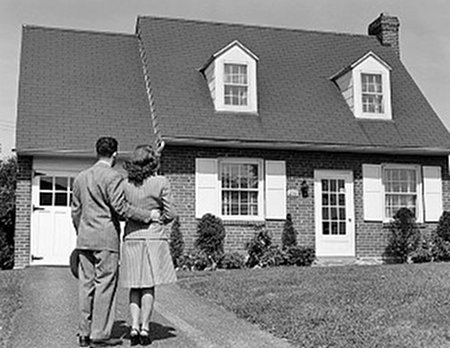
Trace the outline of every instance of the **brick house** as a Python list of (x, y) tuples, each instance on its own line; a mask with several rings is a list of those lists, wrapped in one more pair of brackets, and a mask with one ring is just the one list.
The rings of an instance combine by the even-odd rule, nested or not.
[(300, 244), (314, 247), (319, 257), (381, 258), (385, 249), (388, 231), (387, 224), (397, 209), (404, 206), (413, 210), (420, 226), (426, 233), (434, 228), (443, 210), (450, 210), (450, 181), (448, 163), (450, 148), (449, 133), (426, 100), (400, 60), (398, 18), (382, 14), (369, 25), (368, 36), (150, 17), (138, 17), (135, 35), (69, 30), (27, 26), (23, 28), (16, 145), (19, 164), (19, 175), (17, 191), (16, 267), (44, 264), (65, 264), (75, 239), (70, 220), (71, 181), (77, 173), (95, 161), (94, 144), (98, 136), (111, 135), (119, 140), (122, 159), (126, 158), (137, 144), (165, 140), (161, 172), (169, 178), (187, 248), (192, 248), (198, 219), (207, 212), (220, 216), (226, 225), (226, 250), (243, 250), (245, 242), (253, 236), (256, 227), (264, 227), (272, 232), (275, 243), (279, 244), (286, 213), (292, 215)]

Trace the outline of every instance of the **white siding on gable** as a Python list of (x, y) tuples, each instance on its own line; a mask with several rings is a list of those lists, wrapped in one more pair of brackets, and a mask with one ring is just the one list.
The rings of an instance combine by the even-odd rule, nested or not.
[[(213, 72), (210, 78), (207, 77), (208, 84), (214, 84), (214, 86), (209, 86), (216, 110), (219, 111), (248, 112), (255, 113), (258, 111), (257, 104), (257, 58), (242, 48), (239, 44), (235, 44), (216, 57), (214, 61), (205, 69), (205, 76), (209, 76), (210, 72), (208, 70), (212, 68)], [(225, 64), (231, 64), (246, 65), (247, 69), (247, 85), (248, 83), (247, 105), (225, 105), (224, 96), (225, 91), (224, 86), (224, 68)]]
[(286, 202), (287, 198), (286, 189), (286, 166), (285, 161), (266, 161), (265, 171), (266, 187), (266, 218), (271, 219), (286, 219)]
[(352, 112), (354, 111), (354, 94), (353, 87), (352, 72), (350, 71), (345, 74), (337, 79), (336, 78), (336, 82), (344, 98)]
[[(369, 56), (353, 68), (352, 75), (354, 91), (354, 115), (359, 118), (378, 119), (392, 119), (391, 102), (391, 94), (390, 71), (385, 65), (372, 56)], [(384, 113), (367, 113), (363, 112), (362, 97), (362, 89), (361, 74), (377, 74), (381, 75), (382, 83)]]
[(216, 94), (216, 85), (214, 69), (215, 69), (215, 62), (212, 62), (207, 68), (205, 71), (205, 76), (208, 83), (208, 86), (210, 90), (211, 95), (213, 102), (215, 102)]
[(195, 197), (196, 203), (195, 207), (196, 213), (196, 218), (201, 218), (204, 214), (209, 213), (216, 215), (219, 215), (220, 211), (219, 206), (219, 191), (218, 168), (218, 159), (198, 158), (196, 160), (195, 187), (196, 191)]
[(364, 220), (369, 221), (383, 221), (383, 199), (382, 176), (382, 170), (381, 165), (362, 164), (363, 182), (363, 202)]
[(441, 168), (436, 166), (424, 166), (423, 170), (425, 213), (425, 221), (430, 222), (438, 222), (443, 210), (442, 193), (442, 189)]

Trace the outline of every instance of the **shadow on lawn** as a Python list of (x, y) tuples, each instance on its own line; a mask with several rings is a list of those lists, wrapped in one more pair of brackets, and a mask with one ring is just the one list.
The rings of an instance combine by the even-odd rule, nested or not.
[[(175, 333), (175, 328), (169, 326), (165, 326), (155, 322), (151, 322), (150, 327), (150, 336), (153, 341), (162, 340), (170, 338), (176, 337)], [(128, 340), (130, 339), (130, 328), (128, 324), (122, 320), (118, 320), (120, 321), (115, 321), (113, 327), (111, 336), (114, 338), (120, 338)]]

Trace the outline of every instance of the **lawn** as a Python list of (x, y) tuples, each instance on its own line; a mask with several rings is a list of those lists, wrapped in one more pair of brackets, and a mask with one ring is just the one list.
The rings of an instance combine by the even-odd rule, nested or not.
[(400, 347), (428, 347), (433, 348), (450, 347), (450, 263), (430, 263), (406, 265), (324, 267), (322, 268), (282, 267), (267, 269), (224, 271), (201, 273), (180, 274), (180, 285), (211, 300), (279, 337), (286, 338), (296, 346), (308, 348), (371, 347), (389, 348)]
[(23, 277), (23, 271), (0, 271), (0, 347), (6, 347), (6, 340), (10, 333), (13, 316), (16, 311), (20, 308), (21, 304)]

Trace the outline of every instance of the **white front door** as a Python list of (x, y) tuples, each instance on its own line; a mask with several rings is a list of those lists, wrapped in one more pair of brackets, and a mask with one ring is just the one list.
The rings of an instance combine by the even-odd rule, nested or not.
[(32, 198), (33, 208), (31, 223), (31, 265), (68, 265), (69, 261), (69, 256), (76, 244), (76, 236), (71, 219), (71, 201), (73, 180), (77, 173), (63, 172), (52, 171), (41, 175), (36, 175), (33, 180), (32, 193)]
[(316, 255), (319, 257), (323, 256), (334, 257), (346, 256), (351, 257), (355, 256), (355, 232), (354, 215), (353, 176), (351, 171), (329, 170), (316, 170), (314, 174), (315, 180), (314, 186), (315, 198)]

